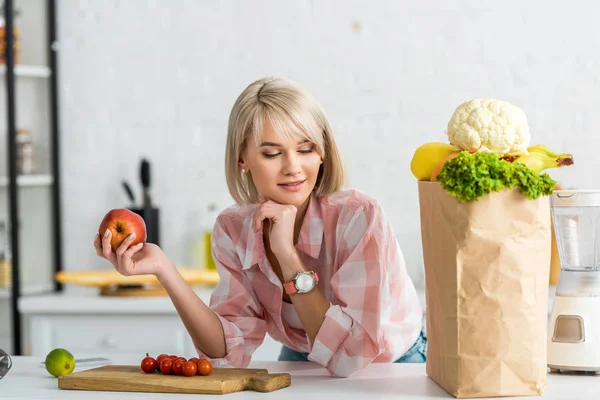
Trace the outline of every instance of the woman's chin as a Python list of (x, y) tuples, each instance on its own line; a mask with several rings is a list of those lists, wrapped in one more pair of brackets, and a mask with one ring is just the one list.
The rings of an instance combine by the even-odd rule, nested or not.
[(269, 199), (275, 202), (280, 204), (293, 205), (298, 207), (305, 203), (305, 202), (310, 195), (310, 193), (306, 193), (302, 192), (288, 193), (277, 193), (270, 197), (266, 196)]

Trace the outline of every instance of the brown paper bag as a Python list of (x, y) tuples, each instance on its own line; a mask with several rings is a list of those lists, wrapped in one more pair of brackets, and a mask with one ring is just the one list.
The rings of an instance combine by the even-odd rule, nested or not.
[(426, 288), (426, 317), (428, 344), (426, 367), (427, 375), (448, 392), (458, 398), (541, 395), (546, 385), (547, 365), (547, 342), (546, 338), (548, 286), (551, 247), (550, 210), (549, 198), (545, 196), (530, 201), (516, 189), (493, 193), (468, 203), (462, 203), (448, 193), (437, 182), (418, 182)]

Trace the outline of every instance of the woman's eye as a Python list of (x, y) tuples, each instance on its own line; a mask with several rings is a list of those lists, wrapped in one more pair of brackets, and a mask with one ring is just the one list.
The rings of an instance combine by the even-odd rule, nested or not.
[(264, 157), (269, 158), (273, 158), (277, 157), (280, 153), (262, 153)]
[(315, 150), (312, 147), (308, 149), (298, 150), (299, 153), (306, 154), (311, 153)]

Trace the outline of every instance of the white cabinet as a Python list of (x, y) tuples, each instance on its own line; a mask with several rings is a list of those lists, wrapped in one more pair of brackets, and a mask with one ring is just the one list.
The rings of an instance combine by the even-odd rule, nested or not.
[(132, 315), (58, 315), (33, 316), (29, 319), (28, 328), (29, 334), (28, 341), (31, 347), (31, 354), (35, 356), (44, 356), (54, 348), (66, 348), (78, 357), (96, 356), (101, 355), (106, 358), (125, 356), (140, 357), (140, 361), (148, 353), (156, 356), (162, 353), (182, 355), (188, 358), (195, 354), (194, 348), (185, 328), (178, 317), (171, 316), (147, 315), (140, 317)]
[[(25, 355), (44, 357), (53, 349), (61, 347), (70, 350), (77, 358), (97, 356), (120, 358), (128, 356), (143, 358), (146, 353), (156, 356), (162, 353), (174, 354), (190, 357), (197, 355), (192, 341), (168, 297), (137, 298), (112, 298), (96, 296), (80, 296), (61, 294), (42, 296), (29, 296), (21, 299), (19, 306), (24, 322), (24, 343)], [(276, 361), (282, 346), (267, 335), (264, 343), (253, 356), (253, 360), (264, 361)], [(206, 290), (197, 292), (202, 300), (208, 303), (210, 292)]]

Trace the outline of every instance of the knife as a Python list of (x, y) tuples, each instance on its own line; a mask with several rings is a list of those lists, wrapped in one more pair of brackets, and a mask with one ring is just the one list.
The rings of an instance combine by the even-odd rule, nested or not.
[(124, 180), (123, 179), (122, 184), (128, 196), (131, 201), (132, 205), (135, 205), (135, 198), (131, 189), (130, 185)]
[(151, 213), (151, 198), (149, 193), (150, 183), (151, 182), (150, 175), (150, 164), (147, 159), (143, 158), (141, 162), (140, 171), (140, 177), (142, 185), (143, 191), (143, 200), (144, 216), (146, 221), (148, 233), (147, 241), (154, 240), (154, 232), (155, 226), (153, 223)]
[[(87, 358), (75, 359), (76, 366), (93, 365), (99, 365), (112, 364), (112, 361), (109, 359), (101, 357), (94, 357), (90, 358)], [(40, 367), (45, 367), (45, 362), (43, 361), (41, 362), (40, 363)]]

